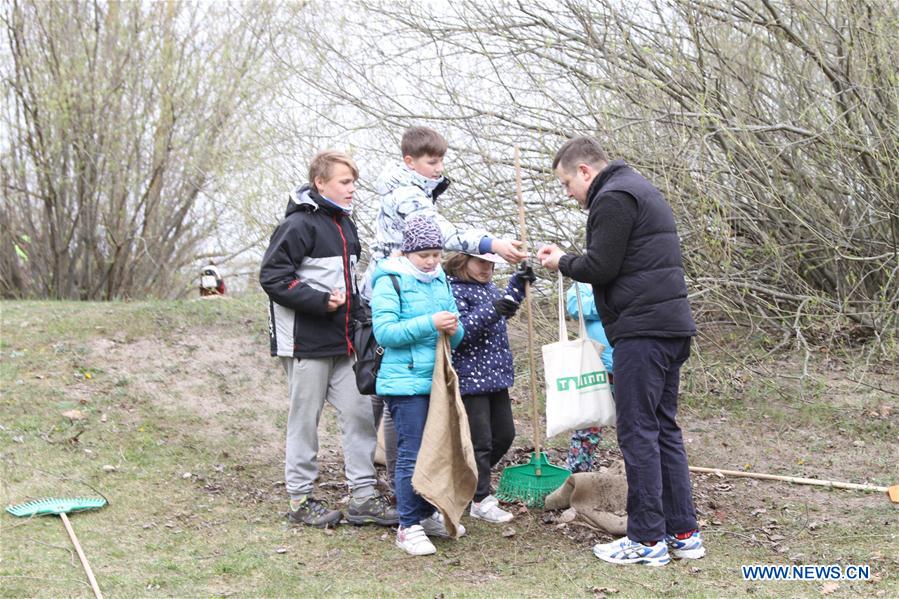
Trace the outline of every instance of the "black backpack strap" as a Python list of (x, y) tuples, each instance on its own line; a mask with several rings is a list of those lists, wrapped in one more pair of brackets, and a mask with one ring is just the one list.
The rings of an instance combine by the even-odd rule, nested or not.
[(391, 280), (396, 293), (399, 299), (401, 299), (401, 294), (398, 275), (390, 273), (388, 275)]

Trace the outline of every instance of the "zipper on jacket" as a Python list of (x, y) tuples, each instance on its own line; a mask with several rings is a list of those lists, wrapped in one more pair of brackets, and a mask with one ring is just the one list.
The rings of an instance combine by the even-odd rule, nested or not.
[(351, 309), (351, 301), (352, 289), (349, 278), (349, 270), (348, 247), (347, 242), (337, 216), (335, 215), (333, 219), (341, 238), (342, 242), (343, 250), (342, 254), (344, 266), (344, 275), (346, 291), (345, 334), (345, 338), (347, 345), (347, 355), (352, 355), (354, 348), (349, 333), (349, 320)]

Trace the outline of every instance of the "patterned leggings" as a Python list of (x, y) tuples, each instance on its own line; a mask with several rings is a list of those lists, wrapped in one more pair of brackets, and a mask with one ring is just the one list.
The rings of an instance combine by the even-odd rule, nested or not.
[[(573, 473), (592, 471), (594, 466), (594, 456), (598, 447), (602, 440), (603, 427), (591, 427), (591, 428), (576, 430), (571, 436), (566, 464), (566, 468)], [(614, 384), (610, 386), (614, 395)], [(612, 384), (612, 377), (610, 372), (609, 380)]]
[(602, 439), (602, 427), (593, 427), (585, 429), (577, 430), (572, 434), (570, 442), (566, 465), (566, 468), (573, 473), (582, 472), (589, 472), (593, 470), (594, 462), (594, 455)]

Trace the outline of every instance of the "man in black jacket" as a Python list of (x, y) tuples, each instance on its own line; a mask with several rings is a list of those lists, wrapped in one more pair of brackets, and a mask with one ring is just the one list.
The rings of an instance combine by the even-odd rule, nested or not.
[(662, 566), (673, 558), (700, 558), (706, 553), (697, 525), (684, 443), (676, 419), (680, 368), (689, 356), (691, 339), (696, 332), (688, 301), (680, 247), (673, 214), (659, 190), (622, 161), (610, 161), (595, 138), (581, 137), (568, 140), (557, 153), (552, 165), (567, 194), (589, 213), (586, 234), (586, 252), (579, 256), (564, 253), (555, 244), (541, 248), (537, 255), (543, 266), (593, 286), (596, 306), (615, 354), (614, 371), (618, 442), (624, 458), (628, 484), (628, 536), (611, 543), (594, 546), (595, 556), (611, 563)]
[(260, 283), (270, 299), (270, 323), (271, 355), (280, 357), (288, 378), (290, 405), (287, 426), (285, 473), (286, 488), (290, 499), (289, 516), (292, 521), (322, 528), (339, 522), (343, 514), (311, 496), (317, 475), (318, 423), (325, 400), (336, 408), (341, 429), (346, 473), (352, 496), (346, 514), (347, 521), (357, 524), (372, 522), (387, 526), (398, 524), (397, 512), (375, 489), (377, 478), (373, 460), (377, 436), (370, 401), (358, 393), (354, 373), (353, 322), (360, 306), (355, 268), (361, 251), (356, 228), (350, 217), (358, 170), (351, 157), (339, 152), (325, 151), (314, 157), (309, 169), (309, 184), (300, 187), (290, 199), (285, 216), (272, 236), (261, 265)]

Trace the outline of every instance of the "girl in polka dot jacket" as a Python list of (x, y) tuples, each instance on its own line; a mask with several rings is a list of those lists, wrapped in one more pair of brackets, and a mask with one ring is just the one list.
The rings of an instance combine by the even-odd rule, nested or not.
[(491, 468), (496, 465), (512, 444), (515, 434), (509, 390), (514, 381), (514, 370), (507, 332), (506, 320), (515, 314), (524, 296), (525, 281), (535, 281), (532, 267), (524, 265), (512, 276), (504, 293), (500, 292), (492, 280), (495, 263), (506, 263), (502, 258), (494, 254), (478, 254), (457, 253), (449, 255), (444, 264), (464, 329), (463, 340), (453, 352), (452, 361), (459, 378), (460, 390), (469, 422), (478, 474), (478, 482), (470, 513), (472, 517), (495, 523), (509, 522), (514, 516), (500, 507), (491, 490)]

